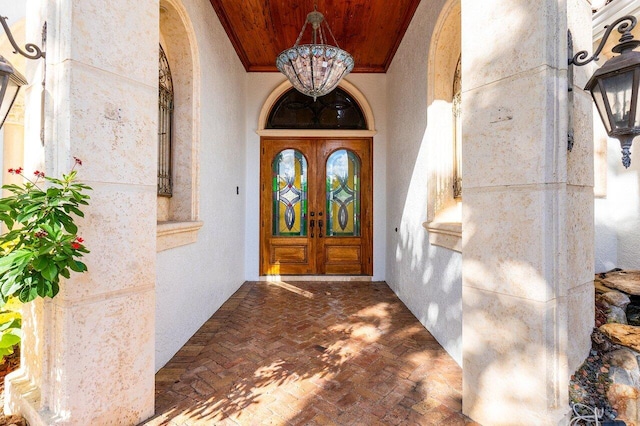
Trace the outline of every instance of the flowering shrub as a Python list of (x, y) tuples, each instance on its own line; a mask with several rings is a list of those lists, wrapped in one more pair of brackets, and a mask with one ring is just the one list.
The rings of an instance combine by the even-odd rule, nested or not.
[(61, 179), (46, 177), (42, 171), (35, 171), (33, 180), (25, 176), (22, 168), (9, 169), (9, 173), (22, 176), (26, 182), (20, 185), (6, 185), (2, 187), (13, 194), (0, 200), (0, 220), (6, 227), (6, 231), (0, 237), (0, 308), (4, 305), (10, 297), (16, 297), (22, 302), (29, 302), (38, 297), (54, 297), (59, 291), (60, 276), (70, 278), (70, 271), (85, 272), (88, 267), (78, 259), (89, 252), (83, 244), (83, 239), (77, 235), (78, 229), (74, 222), (74, 216), (84, 217), (80, 207), (88, 204), (89, 196), (82, 192), (91, 188), (86, 185), (76, 182), (76, 166), (83, 163), (75, 157), (75, 163), (69, 174), (63, 174)]

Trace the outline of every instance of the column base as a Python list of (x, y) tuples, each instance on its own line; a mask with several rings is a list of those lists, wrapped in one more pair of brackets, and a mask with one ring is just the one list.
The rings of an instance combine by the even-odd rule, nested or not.
[(62, 421), (68, 421), (68, 419), (55, 418), (48, 410), (39, 411), (42, 404), (40, 388), (36, 386), (28, 378), (25, 370), (21, 368), (6, 376), (5, 381), (5, 391), (4, 410), (6, 414), (18, 414), (22, 415), (30, 426), (44, 426), (58, 424)]

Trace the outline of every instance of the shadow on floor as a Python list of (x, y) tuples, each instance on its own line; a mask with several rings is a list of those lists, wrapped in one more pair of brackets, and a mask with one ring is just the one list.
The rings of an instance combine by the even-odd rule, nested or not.
[(247, 282), (216, 312), (156, 376), (156, 415), (143, 425), (340, 425), (476, 425), (461, 414), (461, 370), (384, 282)]

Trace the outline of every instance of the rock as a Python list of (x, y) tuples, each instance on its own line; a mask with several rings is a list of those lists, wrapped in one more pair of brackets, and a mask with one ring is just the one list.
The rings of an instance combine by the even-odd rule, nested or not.
[(640, 306), (633, 304), (627, 305), (626, 312), (628, 324), (638, 326), (640, 326)]
[(609, 386), (607, 394), (608, 399), (613, 408), (617, 410), (618, 415), (618, 419), (626, 422), (627, 426), (638, 425), (638, 398), (640, 395), (640, 391), (634, 387), (618, 383), (614, 383)]
[(640, 327), (636, 327), (628, 325), (622, 324), (611, 323), (602, 325), (599, 329), (602, 332), (613, 342), (630, 348), (636, 351), (640, 351)]
[(612, 289), (604, 285), (601, 280), (596, 278), (594, 281), (594, 286), (596, 294), (600, 294), (612, 291)]
[(595, 311), (595, 325), (596, 329), (602, 325), (607, 323), (607, 314), (609, 310), (609, 305), (602, 301), (596, 298), (594, 307)]
[(633, 295), (640, 296), (640, 271), (636, 270), (631, 270), (627, 271), (617, 271), (606, 273), (604, 278), (599, 279), (604, 286), (614, 289), (619, 290), (625, 293)]
[(625, 294), (621, 292), (617, 291), (610, 291), (598, 296), (609, 305), (618, 307), (624, 310), (631, 301), (629, 297)]
[(620, 367), (614, 366), (610, 368), (609, 376), (613, 384), (614, 383), (621, 384), (625, 385), (630, 386), (636, 389), (640, 392), (640, 373), (637, 368), (633, 370), (627, 370)]
[(628, 323), (625, 311), (621, 308), (616, 306), (609, 306), (609, 311), (607, 314), (607, 323), (629, 324)]
[(600, 329), (595, 329), (592, 333), (591, 337), (592, 343), (594, 349), (599, 352), (607, 352), (611, 351), (614, 347), (611, 341), (606, 335), (606, 334), (599, 330)]
[(638, 370), (639, 366), (635, 353), (628, 349), (624, 348), (610, 352), (605, 355), (606, 362), (613, 366), (618, 367), (631, 371)]

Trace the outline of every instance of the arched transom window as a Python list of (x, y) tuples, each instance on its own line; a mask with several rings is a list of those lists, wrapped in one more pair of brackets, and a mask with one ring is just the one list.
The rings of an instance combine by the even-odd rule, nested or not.
[(364, 113), (353, 97), (343, 89), (337, 88), (325, 96), (318, 97), (315, 101), (310, 97), (303, 94), (292, 88), (283, 94), (273, 106), (268, 117), (266, 127), (268, 129), (332, 129), (355, 130), (367, 130), (367, 125)]

